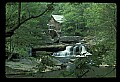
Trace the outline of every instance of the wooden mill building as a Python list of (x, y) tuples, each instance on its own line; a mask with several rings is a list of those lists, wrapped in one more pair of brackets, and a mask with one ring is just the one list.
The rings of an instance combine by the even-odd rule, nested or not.
[(49, 20), (48, 24), (47, 24), (49, 28), (47, 29), (53, 29), (57, 31), (58, 33), (61, 32), (62, 24), (65, 20), (64, 16), (62, 15), (51, 15), (51, 19)]

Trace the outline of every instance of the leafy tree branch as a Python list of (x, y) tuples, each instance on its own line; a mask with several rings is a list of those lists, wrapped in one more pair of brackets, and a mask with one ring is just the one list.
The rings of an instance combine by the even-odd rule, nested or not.
[(21, 3), (19, 3), (18, 14), (18, 24), (10, 30), (7, 32), (6, 33), (6, 37), (11, 37), (14, 33), (15, 29), (16, 30), (23, 24), (29, 20), (34, 19), (32, 18), (37, 18), (43, 15), (50, 10), (54, 9), (53, 8), (52, 3), (53, 5), (53, 1), (51, 4), (47, 5), (47, 7), (41, 14), (34, 16), (32, 16), (26, 19), (21, 22), (20, 21), (20, 15), (21, 7)]

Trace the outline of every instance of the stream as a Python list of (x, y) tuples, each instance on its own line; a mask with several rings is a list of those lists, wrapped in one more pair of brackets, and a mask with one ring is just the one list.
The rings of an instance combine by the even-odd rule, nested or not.
[[(50, 71), (42, 73), (31, 73), (22, 71), (18, 70), (20, 71), (11, 69), (8, 67), (6, 67), (7, 72), (8, 70), (13, 72), (14, 70), (14, 74), (6, 74), (6, 77), (9, 78), (75, 78), (77, 77), (70, 75), (72, 76), (63, 76), (62, 74), (64, 70), (65, 72), (65, 69), (62, 70)], [(112, 78), (110, 77), (115, 78), (116, 76), (116, 70), (112, 71), (113, 69), (113, 67), (99, 67), (101, 68), (95, 67), (91, 67), (94, 68), (94, 71), (91, 71), (86, 74), (87, 75), (82, 77), (85, 78), (103, 78), (101, 77), (106, 78), (110, 78), (108, 77)], [(15, 74), (16, 73), (18, 74)]]
[[(79, 43), (76, 44), (78, 45), (72, 46), (67, 46), (65, 50), (64, 51), (60, 51), (52, 54), (54, 55), (51, 55), (55, 57), (55, 62), (59, 62), (59, 64), (62, 63), (67, 65), (67, 67), (63, 69), (52, 70), (48, 70), (45, 72), (38, 72), (35, 68), (38, 62), (37, 62), (35, 58), (31, 57), (32, 58), (22, 59), (18, 62), (8, 61), (7, 60), (5, 69), (6, 73), (6, 77), (9, 78), (78, 78), (74, 75), (71, 75), (65, 76), (63, 73), (69, 70), (72, 70), (72, 66), (73, 67), (75, 66), (71, 63), (70, 62), (71, 59), (73, 59), (73, 60), (77, 58), (83, 58), (87, 57), (92, 56), (92, 54), (88, 52), (87, 51), (84, 46)], [(84, 76), (81, 78), (101, 78), (116, 77), (116, 68), (114, 67), (105, 67), (103, 66), (99, 67), (91, 66), (91, 67), (94, 71), (91, 70)], [(74, 69), (73, 70), (74, 72)]]

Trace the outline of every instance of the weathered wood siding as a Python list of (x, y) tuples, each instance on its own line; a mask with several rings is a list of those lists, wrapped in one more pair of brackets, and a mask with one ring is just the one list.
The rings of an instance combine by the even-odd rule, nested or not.
[(48, 29), (54, 29), (59, 32), (60, 30), (61, 32), (61, 24), (59, 23), (55, 20), (54, 20), (53, 16), (49, 22), (49, 25), (53, 26)]

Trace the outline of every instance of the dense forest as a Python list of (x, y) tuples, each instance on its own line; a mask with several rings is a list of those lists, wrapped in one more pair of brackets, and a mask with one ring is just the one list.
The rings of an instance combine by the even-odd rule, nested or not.
[[(51, 41), (51, 36), (47, 33), (48, 27), (47, 25), (51, 17), (51, 15), (63, 15), (66, 19), (62, 25), (61, 34), (61, 35), (68, 36), (80, 36), (84, 39), (86, 44), (89, 44), (88, 51), (92, 53), (93, 54), (92, 59), (94, 61), (95, 65), (105, 64), (112, 65), (116, 65), (116, 35), (117, 29), (116, 31), (117, 25), (117, 5), (114, 3), (78, 3), (74, 2), (70, 3), (71, 2), (61, 3), (63, 2), (57, 3), (37, 2), (13, 2), (15, 3), (10, 2), (6, 4), (6, 31), (5, 29), (6, 35), (6, 52), (7, 60), (9, 61), (13, 55), (13, 54), (18, 55), (19, 53), (19, 57), (22, 58), (29, 57), (29, 50), (31, 46), (46, 46), (49, 41)], [(40, 70), (44, 70), (46, 65), (52, 66), (51, 62), (52, 62), (49, 58), (49, 56), (45, 57), (43, 55), (39, 56), (42, 58), (43, 62), (38, 67), (42, 66)], [(76, 76), (79, 77), (79, 75)]]

